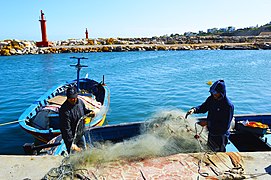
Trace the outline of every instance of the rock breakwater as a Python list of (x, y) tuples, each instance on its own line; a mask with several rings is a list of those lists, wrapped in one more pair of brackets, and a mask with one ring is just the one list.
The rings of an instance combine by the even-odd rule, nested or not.
[(271, 36), (263, 37), (213, 37), (182, 37), (178, 38), (174, 37), (144, 38), (111, 38), (103, 39), (105, 38), (91, 39), (71, 39), (63, 41), (57, 41), (53, 42), (53, 47), (37, 47), (35, 41), (17, 40), (16, 39), (10, 40), (6, 40), (0, 41), (0, 55), (3, 56), (17, 55), (36, 54), (66, 53), (79, 53), (102, 52), (116, 52), (139, 51), (168, 51), (191, 50), (260, 50), (258, 49), (271, 50)]

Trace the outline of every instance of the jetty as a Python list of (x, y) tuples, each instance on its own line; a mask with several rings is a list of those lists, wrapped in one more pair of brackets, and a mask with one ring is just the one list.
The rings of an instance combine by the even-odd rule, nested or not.
[(172, 51), (195, 50), (271, 50), (271, 36), (269, 35), (267, 36), (260, 36), (238, 37), (224, 37), (218, 36), (196, 37), (179, 37), (171, 38), (173, 37), (147, 38), (108, 38), (86, 39), (72, 39), (50, 42), (50, 47), (39, 47), (35, 44), (38, 42), (33, 41), (10, 39), (0, 41), (0, 56), (22, 55), (33, 54), (46, 54), (69, 53), (115, 52), (140, 51)]

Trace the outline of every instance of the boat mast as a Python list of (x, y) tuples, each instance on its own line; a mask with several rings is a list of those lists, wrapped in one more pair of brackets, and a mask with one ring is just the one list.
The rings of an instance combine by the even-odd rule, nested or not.
[(78, 61), (76, 65), (69, 65), (75, 67), (77, 70), (77, 90), (79, 93), (79, 86), (80, 72), (81, 68), (85, 67), (89, 67), (88, 66), (80, 64), (80, 60), (83, 59), (87, 59), (89, 58), (81, 57), (69, 57), (72, 59), (77, 59)]

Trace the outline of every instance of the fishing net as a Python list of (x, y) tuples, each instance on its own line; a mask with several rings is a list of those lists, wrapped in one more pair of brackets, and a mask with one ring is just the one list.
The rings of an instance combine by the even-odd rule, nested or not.
[[(106, 162), (123, 159), (131, 161), (146, 158), (166, 156), (179, 153), (191, 153), (204, 151), (208, 150), (207, 143), (207, 132), (200, 126), (196, 124), (196, 119), (190, 118), (188, 120), (184, 118), (185, 113), (175, 110), (167, 111), (159, 112), (149, 119), (146, 122), (142, 127), (140, 135), (128, 140), (118, 143), (105, 142), (103, 143), (96, 143), (94, 147), (86, 151), (72, 155), (70, 159), (71, 164), (75, 167), (85, 166), (89, 164)], [(197, 134), (201, 134), (198, 139), (193, 137)]]
[[(111, 170), (115, 173), (121, 177), (122, 173), (126, 171), (126, 177), (133, 177), (132, 179), (136, 179), (134, 177), (138, 177), (138, 171), (139, 169), (143, 179), (146, 179), (140, 168), (138, 168), (136, 164), (129, 166), (122, 166), (123, 162), (131, 161), (144, 162), (144, 159), (156, 157), (162, 157), (180, 153), (188, 153), (203, 152), (205, 153), (194, 154), (194, 158), (198, 160), (197, 168), (198, 174), (205, 178), (212, 177), (217, 177), (217, 179), (244, 179), (244, 171), (241, 159), (237, 154), (216, 154), (206, 153), (210, 150), (207, 145), (207, 131), (196, 123), (196, 119), (189, 117), (189, 120), (184, 118), (184, 113), (177, 111), (164, 111), (156, 114), (145, 122), (140, 131), (142, 132), (137, 136), (119, 143), (106, 142), (102, 143), (96, 143), (94, 146), (87, 150), (82, 152), (73, 154), (63, 160), (62, 165), (57, 168), (53, 168), (45, 175), (43, 179), (72, 179), (76, 178), (81, 179), (103, 179), (111, 174)], [(158, 172), (150, 168), (150, 175), (156, 175), (162, 172), (158, 167)], [(172, 173), (165, 171), (170, 179), (171, 174), (174, 176), (175, 171), (171, 169)], [(114, 169), (115, 166), (124, 168), (125, 170), (121, 171)], [(206, 166), (210, 167), (211, 171), (207, 171)], [(160, 161), (157, 163), (169, 162), (166, 160), (164, 161)], [(107, 163), (108, 167), (107, 169), (103, 170)], [(137, 170), (132, 171), (133, 167)], [(132, 176), (128, 173), (133, 172)]]

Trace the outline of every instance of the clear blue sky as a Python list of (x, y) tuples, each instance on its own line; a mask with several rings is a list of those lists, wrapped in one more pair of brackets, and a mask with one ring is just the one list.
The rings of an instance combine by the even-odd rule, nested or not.
[(40, 26), (39, 22), (40, 10), (44, 11), (47, 22), (47, 35), (49, 40), (65, 40), (71, 38), (85, 38), (85, 28), (88, 28), (90, 38), (107, 37), (149, 37), (175, 33), (182, 34), (189, 31), (196, 32), (200, 30), (206, 31), (209, 28), (222, 28), (230, 26), (240, 28), (266, 24), (271, 21), (271, 0), (173, 0), (93, 0), (12, 0), (8, 1), (1, 1), (0, 20), (1, 27), (0, 30), (0, 40), (9, 39), (32, 40), (41, 40)]

